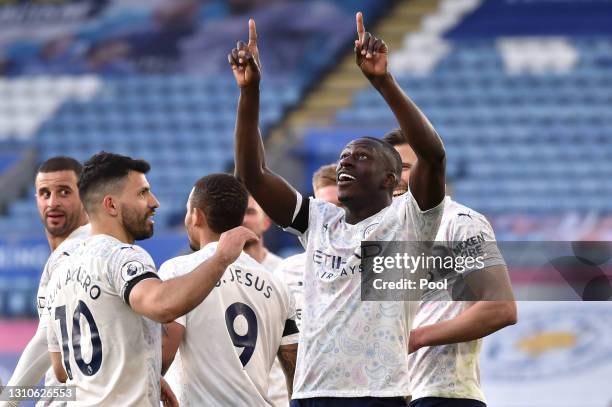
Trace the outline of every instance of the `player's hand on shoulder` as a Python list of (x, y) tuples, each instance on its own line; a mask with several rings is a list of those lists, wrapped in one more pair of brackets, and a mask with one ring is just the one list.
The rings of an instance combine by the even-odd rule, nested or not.
[(258, 239), (256, 235), (250, 230), (242, 226), (240, 226), (221, 234), (214, 256), (219, 261), (227, 266), (234, 262), (239, 256), (247, 242), (252, 241), (257, 241)]
[(164, 407), (178, 407), (179, 405), (178, 401), (170, 386), (163, 377), (160, 379), (161, 395), (160, 399)]
[(370, 80), (376, 77), (387, 74), (388, 56), (388, 47), (384, 41), (374, 36), (365, 30), (362, 12), (356, 13), (356, 22), (358, 38), (355, 42), (355, 50), (356, 63), (362, 71), (365, 76)]
[(257, 37), (255, 21), (252, 19), (249, 20), (249, 37), (247, 45), (242, 41), (238, 41), (237, 45), (228, 56), (228, 61), (231, 67), (238, 86), (242, 88), (252, 86), (258, 86), (261, 78), (261, 66), (257, 44)]

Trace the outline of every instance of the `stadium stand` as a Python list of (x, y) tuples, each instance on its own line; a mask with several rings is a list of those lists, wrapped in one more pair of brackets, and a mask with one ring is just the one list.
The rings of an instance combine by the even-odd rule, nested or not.
[[(182, 230), (185, 200), (194, 181), (203, 174), (227, 170), (233, 160), (233, 133), (238, 92), (227, 63), (226, 55), (236, 40), (247, 36), (247, 17), (257, 18), (259, 35), (265, 47), (262, 93), (261, 128), (264, 134), (298, 103), (302, 95), (333, 62), (333, 58), (351, 42), (354, 7), (363, 8), (372, 19), (384, 12), (387, 1), (321, 1), (313, 2), (264, 0), (256, 3), (238, 1), (201, 2), (192, 0), (147, 2), (134, 0), (129, 2), (112, 2), (100, 7), (87, 3), (81, 8), (40, 6), (34, 7), (0, 5), (0, 19), (10, 20), (18, 11), (25, 21), (0, 29), (0, 99), (0, 140), (3, 152), (0, 162), (0, 182), (3, 171), (35, 153), (37, 159), (27, 163), (25, 175), (19, 178), (4, 172), (15, 193), (3, 194), (0, 204), (0, 309), (3, 316), (36, 315), (33, 291), (44, 263), (45, 243), (32, 192), (32, 172), (40, 162), (54, 155), (64, 154), (83, 160), (102, 149), (147, 159), (153, 165), (149, 179), (161, 204), (156, 216), (156, 235), (152, 242), (157, 263), (161, 262), (185, 247), (185, 240), (174, 229)], [(23, 280), (24, 284), (15, 284), (15, 273)], [(43, 19), (55, 15), (52, 22)], [(310, 19), (297, 19), (306, 14)]]
[[(610, 218), (612, 194), (607, 181), (612, 175), (610, 135), (612, 131), (612, 75), (610, 69), (612, 44), (610, 27), (599, 23), (600, 17), (591, 25), (585, 23), (564, 32), (566, 6), (523, 2), (511, 6), (506, 2), (493, 0), (484, 2), (468, 1), (442, 1), (437, 11), (424, 19), (420, 31), (406, 35), (402, 48), (392, 56), (391, 66), (401, 84), (431, 120), (445, 141), (448, 159), (448, 175), (455, 199), (487, 214), (494, 221), (499, 238), (503, 240), (538, 239), (606, 238), (606, 233), (598, 223)], [(308, 168), (315, 168), (321, 161), (330, 160), (351, 136), (371, 128), (370, 134), (381, 134), (395, 126), (394, 118), (382, 99), (372, 88), (356, 91), (349, 106), (338, 110), (330, 127), (305, 131), (304, 153), (315, 160)], [(590, 6), (574, 3), (569, 8), (578, 22), (592, 21), (594, 15), (610, 17), (612, 10), (608, 2), (593, 2)], [(574, 232), (569, 236), (563, 224), (574, 224)], [(507, 37), (511, 26), (513, 37)], [(495, 25), (490, 24), (495, 14)]]
[[(367, 25), (391, 46), (391, 69), (403, 87), (431, 119), (446, 143), (449, 179), (455, 199), (486, 214), (494, 225), (498, 240), (612, 240), (612, 45), (612, 3), (608, 0), (365, 0), (273, 1), (126, 0), (36, 4), (8, 2), (0, 5), (0, 181), (10, 179), (17, 192), (3, 195), (0, 204), (0, 319), (36, 317), (35, 298), (38, 279), (49, 252), (32, 197), (32, 174), (37, 162), (61, 153), (83, 159), (102, 149), (145, 158), (154, 166), (149, 178), (162, 205), (156, 216), (156, 237), (142, 243), (158, 264), (186, 248), (184, 234), (172, 230), (183, 223), (184, 201), (194, 180), (205, 173), (226, 169), (231, 160), (237, 91), (224, 57), (238, 38), (246, 39), (246, 17), (257, 19), (263, 60), (261, 128), (271, 134), (269, 159), (285, 169), (278, 171), (290, 180), (300, 179), (305, 193), (313, 170), (335, 160), (345, 141), (361, 135), (381, 135), (397, 125), (381, 98), (359, 77), (352, 54), (340, 59), (352, 45), (354, 10), (364, 10)], [(610, 314), (605, 304), (590, 304), (588, 312), (550, 303), (545, 309), (533, 304), (522, 304), (518, 329), (492, 337), (483, 348), (483, 382), (494, 407), (608, 405), (607, 380), (612, 372), (609, 358)], [(0, 381), (6, 380), (28, 338), (22, 324), (0, 323)], [(275, 250), (297, 244), (285, 235), (265, 240)], [(17, 163), (29, 168), (21, 180), (13, 179)], [(273, 153), (282, 142), (291, 146)], [(583, 389), (569, 395), (565, 389)]]
[[(430, 118), (445, 142), (447, 154), (447, 175), (454, 199), (488, 215), (499, 241), (533, 241), (610, 240), (612, 236), (612, 198), (611, 179), (612, 137), (612, 4), (608, 1), (562, 1), (444, 0), (416, 26), (405, 23), (406, 35), (395, 49), (391, 43), (391, 69), (400, 84)], [(608, 344), (596, 338), (609, 335), (610, 304), (605, 302), (556, 302), (520, 301), (518, 326), (498, 332), (485, 339), (481, 355), (482, 386), (489, 405), (497, 407), (608, 405), (611, 399), (606, 384), (612, 366)], [(321, 164), (332, 162), (348, 140), (364, 135), (380, 135), (397, 126), (381, 96), (356, 79), (346, 101), (339, 100), (329, 119), (316, 125), (295, 119), (293, 132), (302, 134), (303, 144), (292, 150), (306, 161), (304, 173), (309, 174)], [(515, 292), (548, 289), (545, 283), (533, 281), (517, 268), (512, 275)], [(340, 78), (349, 74), (355, 62), (349, 56), (325, 85), (337, 92), (347, 87)], [(385, 32), (386, 23), (397, 24), (391, 12), (373, 32)], [(414, 7), (424, 7), (416, 0)]]

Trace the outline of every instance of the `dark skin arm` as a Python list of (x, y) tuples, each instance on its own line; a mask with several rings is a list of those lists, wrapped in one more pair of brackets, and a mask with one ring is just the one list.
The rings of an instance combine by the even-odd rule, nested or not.
[(442, 141), (429, 121), (409, 97), (402, 90), (387, 69), (389, 47), (380, 39), (375, 37), (365, 30), (362, 13), (358, 12), (356, 16), (358, 39), (355, 43), (356, 62), (364, 75), (383, 97), (390, 108), (393, 112), (408, 143), (417, 155), (417, 160), (411, 171), (409, 184), (411, 192), (422, 210), (430, 209), (438, 205), (443, 199), (445, 195), (445, 151)]
[(292, 396), (293, 382), (295, 372), (297, 355), (298, 344), (293, 344), (280, 346), (277, 355), (282, 368), (285, 375), (289, 399), (290, 401)]
[(259, 115), (260, 93), (259, 86), (261, 74), (255, 23), (251, 18), (249, 22), (249, 40), (247, 45), (241, 40), (228, 56), (228, 60), (232, 68), (233, 74), (240, 89), (235, 132), (235, 156), (236, 176), (243, 181), (249, 191), (271, 219), (277, 224), (283, 227), (290, 225), (296, 205), (296, 194), (294, 189), (281, 177), (266, 168), (264, 147), (258, 125)]

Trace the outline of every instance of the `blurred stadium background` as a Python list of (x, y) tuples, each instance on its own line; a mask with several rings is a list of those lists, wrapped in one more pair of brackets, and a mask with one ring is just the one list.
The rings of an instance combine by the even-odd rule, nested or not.
[[(193, 182), (202, 175), (231, 168), (237, 90), (225, 57), (237, 40), (247, 38), (247, 18), (253, 16), (257, 21), (263, 65), (261, 127), (266, 139), (270, 166), (308, 194), (311, 174), (318, 166), (335, 161), (345, 141), (363, 135), (381, 135), (396, 126), (392, 114), (355, 67), (352, 55), (355, 10), (365, 11), (366, 28), (385, 40), (391, 47), (391, 72), (437, 127), (447, 147), (449, 181), (454, 199), (488, 215), (499, 240), (612, 240), (612, 1), (608, 0), (177, 0), (0, 1), (0, 256), (0, 381), (6, 382), (36, 323), (35, 295), (41, 270), (50, 252), (35, 208), (33, 178), (37, 164), (49, 157), (63, 153), (82, 160), (102, 149), (147, 159), (154, 166), (149, 179), (160, 202), (154, 239), (142, 243), (158, 263), (187, 249), (182, 230), (184, 204)], [(482, 381), (491, 407), (567, 406), (610, 407), (612, 403), (612, 308), (609, 303), (520, 303), (520, 323), (486, 339), (482, 355)], [(298, 243), (275, 229), (266, 236), (266, 244), (280, 254), (295, 253)]]

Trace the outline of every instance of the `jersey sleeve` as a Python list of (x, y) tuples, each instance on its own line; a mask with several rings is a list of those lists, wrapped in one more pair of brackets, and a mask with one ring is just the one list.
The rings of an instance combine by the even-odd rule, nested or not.
[(47, 352), (60, 352), (60, 345), (57, 332), (56, 331), (56, 324), (54, 318), (55, 299), (57, 294), (54, 289), (59, 278), (59, 274), (55, 273), (51, 277), (48, 283), (45, 294), (46, 300), (45, 309), (41, 316), (40, 323), (41, 329), (44, 329), (44, 333), (46, 340)]
[(496, 243), (495, 235), (492, 227), (485, 217), (481, 214), (469, 211), (469, 213), (462, 213), (454, 215), (451, 228), (452, 232), (450, 238), (453, 252), (455, 257), (474, 258), (480, 257), (480, 261), (468, 263), (463, 267), (462, 274), (466, 275), (474, 271), (497, 265), (506, 265), (503, 257)]
[(296, 218), (292, 224), (284, 230), (296, 235), (304, 248), (306, 248), (310, 239), (311, 234), (320, 232), (326, 225), (327, 221), (337, 216), (339, 212), (344, 210), (335, 205), (323, 200), (312, 198), (302, 201), (300, 212), (299, 210)]
[(284, 327), (280, 344), (281, 346), (286, 345), (297, 343), (299, 338), (299, 331), (296, 320), (297, 316), (295, 297), (289, 293), (289, 290), (284, 283), (281, 282), (284, 292), (284, 298), (286, 298), (287, 304)]
[(173, 278), (177, 276), (176, 273), (176, 268), (174, 263), (172, 259), (163, 263), (160, 267), (158, 271), (158, 275), (161, 280), (168, 280)]
[(69, 254), (61, 249), (62, 246), (60, 244), (60, 251), (56, 250), (49, 258), (44, 268), (37, 296), (37, 302), (40, 325), (44, 328), (48, 322), (50, 315), (50, 310), (52, 305), (50, 302), (51, 294), (56, 283), (54, 277), (58, 272), (59, 266), (69, 258)]
[(48, 284), (50, 279), (49, 266), (51, 260), (51, 256), (47, 261), (42, 272), (41, 277), (39, 284), (39, 288), (37, 294), (36, 303), (39, 320), (43, 320), (42, 319), (47, 310), (46, 299), (46, 288)]
[(434, 241), (441, 222), (444, 209), (445, 198), (436, 206), (425, 211), (421, 210), (416, 200), (410, 190), (398, 198), (403, 204), (406, 214), (406, 220), (411, 220), (411, 225), (414, 229), (414, 233), (417, 241)]
[(296, 191), (296, 205), (293, 216), (291, 224), (282, 230), (284, 230), (296, 236), (302, 241), (302, 238), (305, 237), (309, 228), (310, 199), (304, 199), (300, 193)]
[(129, 305), (129, 296), (133, 288), (140, 282), (146, 279), (154, 278), (159, 279), (153, 260), (145, 250), (135, 245), (126, 245), (118, 248), (116, 252), (109, 260), (109, 271), (108, 276), (110, 285), (121, 298)]
[(60, 346), (57, 334), (55, 330), (55, 324), (49, 322), (46, 326), (46, 340), (49, 353), (50, 352), (60, 352)]

